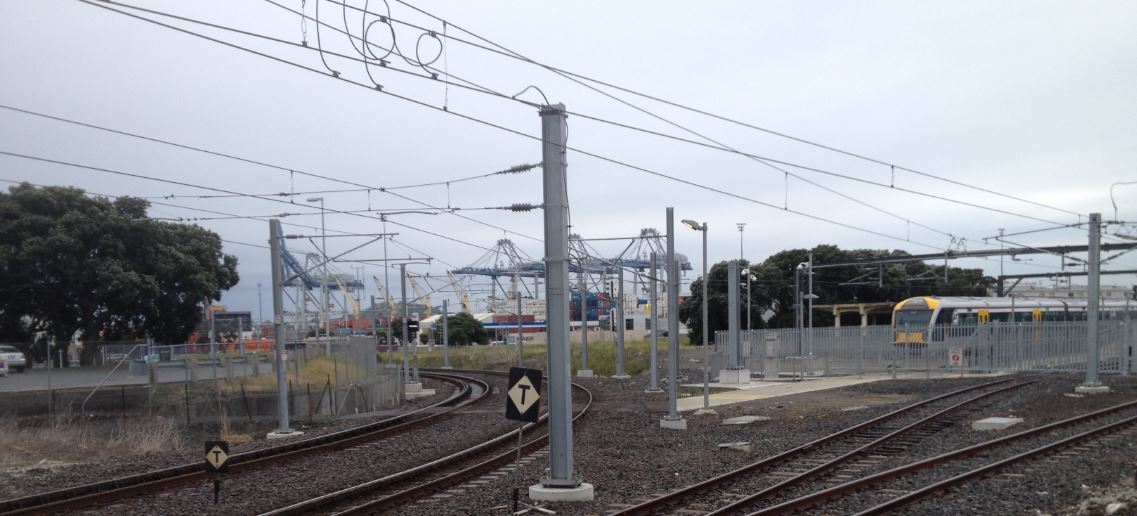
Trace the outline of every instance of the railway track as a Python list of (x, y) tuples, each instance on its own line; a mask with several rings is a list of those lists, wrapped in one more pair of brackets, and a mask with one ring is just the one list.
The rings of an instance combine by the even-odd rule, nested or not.
[[(1131, 401), (956, 450), (837, 485), (751, 513), (755, 515), (786, 514), (803, 511), (868, 515), (883, 514), (896, 510), (939, 492), (948, 491), (968, 481), (991, 475), (1003, 469), (1054, 453), (1081, 453), (1094, 450), (1086, 444), (1094, 440), (1112, 437), (1137, 425), (1137, 401)], [(982, 460), (983, 455), (995, 453), (1002, 449), (1010, 456), (991, 462)], [(925, 473), (935, 478), (919, 483), (911, 477)], [(892, 480), (905, 479), (903, 489)], [(1008, 449), (1017, 444), (1020, 448)]]
[[(510, 431), (469, 448), (425, 464), (268, 512), (261, 516), (278, 516), (315, 513), (340, 515), (377, 513), (388, 511), (460, 485), (473, 477), (480, 476), (509, 463), (517, 457), (517, 431)], [(548, 433), (541, 428), (547, 426), (547, 412), (540, 417), (539, 422), (522, 426), (524, 439), (521, 452), (527, 456), (538, 452), (547, 445)], [(592, 404), (592, 393), (574, 382), (573, 387), (586, 396), (584, 405), (573, 417), (574, 422), (586, 413)], [(503, 372), (473, 370), (461, 372), (470, 373), (507, 375)]]
[[(386, 437), (439, 420), (490, 395), (490, 385), (482, 380), (450, 372), (425, 373), (421, 376), (448, 383), (456, 387), (454, 394), (443, 400), (411, 412), (357, 427), (323, 435), (294, 441), (281, 445), (232, 455), (229, 461), (231, 474), (263, 467), (278, 462), (293, 459), (300, 456), (349, 446)], [(33, 514), (45, 514), (91, 506), (129, 496), (166, 489), (178, 484), (208, 478), (201, 462), (195, 462), (134, 475), (117, 478), (4, 501), (0, 502), (0, 515)]]
[[(897, 410), (773, 456), (682, 489), (624, 507), (609, 514), (618, 515), (637, 515), (667, 513), (688, 514), (737, 514), (773, 498), (788, 489), (796, 488), (811, 482), (839, 482), (874, 467), (882, 460), (902, 453), (913, 444), (929, 437), (950, 426), (967, 411), (976, 409), (981, 401), (1026, 385), (1031, 382), (1009, 384), (1010, 380), (1000, 380), (953, 391)], [(987, 391), (962, 400), (955, 399), (982, 389)]]

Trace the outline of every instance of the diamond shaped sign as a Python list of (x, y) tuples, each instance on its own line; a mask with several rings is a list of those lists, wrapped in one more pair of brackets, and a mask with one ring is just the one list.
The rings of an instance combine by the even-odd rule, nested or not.
[(509, 380), (509, 386), (507, 390), (507, 398), (506, 417), (513, 420), (531, 422), (536, 422), (538, 418), (540, 397), (541, 371), (536, 369), (528, 369), (515, 367), (510, 369)]
[(205, 446), (206, 455), (205, 457), (207, 470), (220, 472), (228, 469), (229, 449), (229, 443), (226, 441), (206, 441)]

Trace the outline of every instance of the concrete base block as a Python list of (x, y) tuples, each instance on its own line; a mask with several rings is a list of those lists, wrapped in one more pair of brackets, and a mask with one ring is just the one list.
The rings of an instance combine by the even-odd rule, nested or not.
[(454, 368), (451, 366), (442, 366), (441, 369), (448, 370)]
[(757, 422), (770, 420), (770, 417), (762, 416), (745, 415), (737, 417), (724, 419), (721, 425), (745, 425)]
[(1003, 430), (1023, 422), (1023, 418), (1011, 417), (991, 417), (973, 422), (971, 426), (972, 429), (981, 431), (986, 430)]
[(304, 434), (304, 432), (295, 430), (285, 432), (273, 431), (266, 434), (266, 439), (272, 440), (277, 439), (287, 438), (300, 436)]
[(665, 391), (661, 389), (645, 389), (644, 393), (648, 393), (655, 394), (664, 393)]
[(577, 376), (583, 378), (591, 378), (595, 375), (593, 375), (593, 371), (590, 369), (581, 369), (577, 371)]
[(722, 369), (719, 374), (719, 383), (726, 384), (750, 384), (750, 369)]
[(423, 398), (432, 396), (437, 392), (433, 389), (422, 389), (415, 391), (411, 391), (405, 392), (404, 396), (406, 400), (411, 400)]
[(677, 419), (669, 419), (665, 417), (660, 420), (660, 424), (661, 428), (675, 430), (680, 430), (685, 431), (687, 428), (687, 420), (681, 417)]
[(404, 392), (409, 393), (418, 391), (422, 390), (422, 384), (419, 382), (408, 382), (404, 384)]
[(629, 375), (613, 375), (609, 378), (619, 380), (626, 380), (631, 378), (631, 376)]
[(582, 483), (576, 487), (548, 487), (538, 484), (529, 487), (529, 499), (537, 501), (562, 502), (585, 502), (594, 500), (594, 486), (589, 483)]
[(705, 415), (716, 416), (719, 414), (714, 409), (708, 408), (700, 408), (693, 413), (694, 416), (701, 416)]
[(751, 452), (752, 448), (750, 442), (744, 441), (738, 441), (740, 442), (722, 443), (717, 445), (719, 449), (723, 449), (734, 450), (743, 452), (747, 453)]
[(1109, 386), (1103, 385), (1080, 385), (1075, 388), (1075, 393), (1088, 394), (1098, 394), (1111, 392)]

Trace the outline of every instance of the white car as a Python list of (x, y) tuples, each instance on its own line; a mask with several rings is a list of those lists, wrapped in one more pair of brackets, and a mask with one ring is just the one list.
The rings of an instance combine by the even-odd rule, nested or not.
[(0, 361), (4, 362), (8, 370), (15, 370), (20, 373), (24, 372), (27, 367), (27, 361), (25, 355), (16, 348), (9, 345), (0, 345)]

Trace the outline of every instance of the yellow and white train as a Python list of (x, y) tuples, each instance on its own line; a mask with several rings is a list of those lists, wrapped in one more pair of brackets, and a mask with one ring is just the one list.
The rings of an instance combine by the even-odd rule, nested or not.
[[(1039, 323), (1055, 321), (1085, 321), (1087, 317), (1087, 300), (1081, 299), (1006, 297), (948, 297), (922, 296), (906, 299), (896, 304), (893, 310), (892, 326), (895, 330), (895, 345), (926, 345), (930, 334), (933, 341), (943, 341), (945, 332), (952, 333), (949, 329), (953, 327), (965, 328), (997, 322), (1008, 323)], [(1109, 299), (1099, 303), (1099, 318), (1105, 320), (1123, 317), (1126, 312), (1137, 317), (1137, 302), (1130, 300)]]

